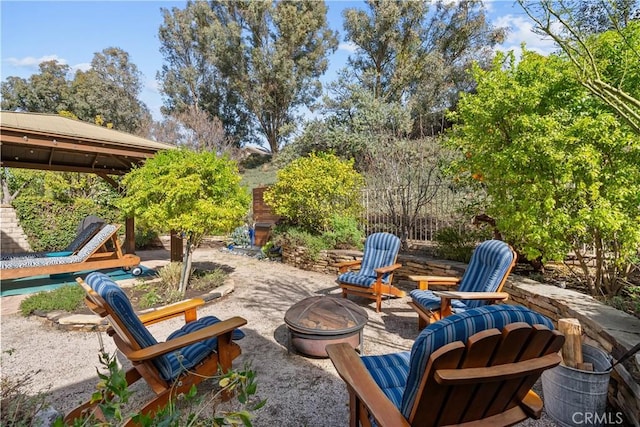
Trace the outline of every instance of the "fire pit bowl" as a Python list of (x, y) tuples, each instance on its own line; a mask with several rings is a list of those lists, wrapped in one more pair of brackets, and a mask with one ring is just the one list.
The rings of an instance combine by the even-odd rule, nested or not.
[(346, 299), (326, 296), (316, 296), (304, 299), (290, 307), (285, 314), (284, 319), (289, 331), (289, 350), (292, 345), (299, 352), (310, 356), (321, 357), (328, 357), (325, 348), (326, 344), (346, 342), (355, 348), (359, 348), (362, 354), (363, 329), (368, 320), (366, 311), (351, 301)]

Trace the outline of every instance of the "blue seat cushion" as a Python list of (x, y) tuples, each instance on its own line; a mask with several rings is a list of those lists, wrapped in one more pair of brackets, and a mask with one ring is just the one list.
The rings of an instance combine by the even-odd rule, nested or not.
[[(414, 303), (428, 310), (439, 310), (441, 304), (441, 300), (439, 296), (434, 295), (432, 291), (428, 290), (421, 290), (417, 289), (411, 291), (409, 295), (412, 299)], [(468, 309), (467, 305), (463, 302), (459, 300), (451, 300), (452, 311), (457, 312), (463, 311)]]
[[(197, 365), (213, 352), (217, 351), (217, 337), (213, 337), (187, 346), (166, 355), (170, 368), (170, 373), (161, 372), (164, 380), (173, 380), (186, 370), (190, 369)], [(215, 324), (221, 320), (214, 316), (207, 316), (188, 323), (168, 336), (167, 341), (183, 336)], [(237, 340), (241, 339), (246, 335), (241, 331), (237, 329), (232, 332), (232, 339)]]
[[(377, 275), (370, 276), (372, 275), (361, 274), (357, 272), (347, 272), (338, 276), (338, 282), (343, 283), (365, 287), (372, 287), (375, 283), (377, 279)], [(384, 277), (382, 281), (384, 283), (388, 283), (388, 277), (385, 282)]]

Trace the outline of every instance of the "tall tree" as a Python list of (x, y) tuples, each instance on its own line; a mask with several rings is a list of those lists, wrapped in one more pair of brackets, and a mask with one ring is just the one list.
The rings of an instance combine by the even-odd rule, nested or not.
[(91, 67), (87, 72), (78, 71), (72, 83), (73, 97), (72, 111), (83, 121), (95, 121), (96, 117), (101, 116), (104, 121), (113, 124), (114, 129), (135, 133), (140, 129), (144, 118), (150, 114), (145, 104), (138, 100), (138, 96), (142, 89), (142, 76), (136, 65), (130, 62), (128, 53), (119, 48), (110, 47), (95, 55), (91, 63)]
[[(357, 45), (357, 51), (348, 61), (353, 70), (344, 74), (333, 88), (345, 88), (348, 78), (389, 102), (400, 102), (411, 109), (414, 120), (414, 136), (436, 133), (436, 124), (442, 120), (445, 110), (455, 105), (459, 92), (471, 90), (473, 82), (467, 72), (471, 63), (478, 61), (488, 65), (493, 55), (492, 48), (504, 39), (505, 29), (491, 27), (486, 18), (486, 12), (481, 1), (446, 2), (438, 0), (431, 9), (427, 2), (398, 2), (389, 0), (371, 1), (367, 2), (368, 10), (348, 9), (344, 12), (346, 39)], [(337, 106), (345, 105), (344, 96), (348, 97), (350, 92), (342, 92), (343, 99), (337, 98)]]
[(221, 121), (226, 135), (231, 139), (236, 146), (251, 139), (251, 118), (238, 92), (231, 87), (229, 79), (224, 77), (215, 65), (213, 48), (213, 37), (211, 24), (215, 18), (212, 10), (206, 1), (187, 2), (187, 7), (183, 10), (177, 8), (163, 9), (164, 21), (159, 30), (160, 50), (166, 62), (157, 76), (161, 86), (161, 90), (165, 97), (162, 112), (168, 115), (184, 114), (188, 110), (208, 113), (210, 121)]
[[(192, 32), (182, 32), (185, 42), (180, 47), (189, 53), (181, 55), (192, 62), (204, 54), (199, 52), (201, 43), (211, 43), (205, 48), (207, 65), (213, 66), (216, 72), (208, 73), (213, 78), (195, 86), (193, 77), (180, 81), (181, 86), (191, 81), (190, 89), (171, 87), (172, 92), (201, 103), (211, 102), (229, 109), (246, 108), (257, 125), (259, 134), (266, 140), (272, 152), (277, 153), (295, 127), (296, 112), (299, 106), (309, 105), (320, 95), (321, 89), (319, 78), (328, 66), (327, 55), (337, 47), (336, 35), (327, 27), (325, 2), (309, 0), (299, 1), (290, 0), (257, 2), (224, 0), (211, 2), (212, 17), (197, 9), (205, 19), (192, 20)], [(239, 95), (221, 99), (215, 88), (218, 84), (230, 89), (222, 94)], [(200, 69), (206, 64), (198, 62)], [(176, 51), (178, 47), (166, 46)], [(196, 7), (189, 3), (187, 7)], [(177, 102), (171, 98), (170, 103)]]
[(70, 70), (69, 66), (53, 60), (40, 63), (38, 74), (34, 74), (27, 79), (11, 76), (1, 85), (2, 103), (2, 109), (9, 110), (21, 110), (30, 112), (49, 113), (57, 113), (62, 110), (69, 110), (70, 98), (70, 85), (67, 79)]

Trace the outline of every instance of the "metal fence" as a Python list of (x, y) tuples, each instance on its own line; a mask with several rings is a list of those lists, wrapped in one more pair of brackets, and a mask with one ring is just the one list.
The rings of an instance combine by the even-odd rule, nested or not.
[(437, 232), (445, 227), (460, 226), (465, 220), (461, 210), (466, 200), (474, 195), (466, 193), (455, 192), (445, 185), (434, 185), (421, 189), (426, 201), (416, 212), (416, 200), (420, 196), (417, 191), (407, 191), (403, 189), (365, 189), (362, 193), (362, 202), (365, 209), (362, 218), (366, 235), (376, 232), (386, 231), (402, 237), (404, 229), (408, 240), (421, 241), (426, 242), (433, 241)]

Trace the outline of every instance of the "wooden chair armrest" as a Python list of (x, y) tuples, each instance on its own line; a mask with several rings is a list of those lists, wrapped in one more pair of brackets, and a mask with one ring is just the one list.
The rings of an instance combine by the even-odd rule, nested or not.
[(495, 382), (506, 381), (532, 374), (540, 373), (559, 364), (561, 360), (559, 353), (552, 353), (545, 356), (514, 363), (484, 367), (456, 369), (438, 369), (435, 373), (435, 379), (439, 384), (451, 386), (468, 385), (477, 384), (481, 381), (486, 382)]
[(491, 300), (495, 301), (500, 300), (505, 300), (509, 298), (509, 294), (505, 292), (469, 292), (447, 291), (434, 291), (433, 294), (442, 298), (452, 299), (469, 300)]
[(419, 275), (411, 275), (407, 277), (413, 281), (418, 282), (418, 288), (421, 290), (427, 290), (430, 285), (436, 285), (455, 286), (459, 284), (461, 280), (461, 277), (451, 276), (441, 276)]
[(179, 316), (184, 315), (186, 324), (197, 319), (197, 308), (203, 306), (205, 302), (199, 298), (195, 299), (191, 299), (172, 304), (147, 313), (141, 314), (138, 316), (142, 323), (146, 326)]
[(397, 270), (397, 269), (402, 267), (402, 264), (397, 263), (392, 265), (380, 267), (375, 269), (374, 271), (379, 275), (381, 275)]
[(133, 362), (148, 360), (181, 348), (191, 344), (196, 343), (211, 338), (221, 336), (225, 334), (230, 334), (236, 329), (246, 324), (248, 322), (243, 318), (236, 316), (201, 329), (180, 337), (142, 349), (129, 352), (125, 356)]
[(348, 343), (340, 343), (338, 344), (331, 344), (326, 346), (326, 351), (330, 358), (339, 375), (346, 383), (350, 393), (354, 393), (371, 414), (376, 420), (379, 426), (388, 426), (409, 427), (410, 425), (398, 409), (385, 395), (375, 382), (360, 359), (359, 355), (355, 351)]
[(342, 273), (346, 272), (353, 267), (361, 265), (362, 260), (355, 260), (351, 261), (345, 261), (338, 263), (334, 264), (333, 266), (338, 268), (340, 273)]

